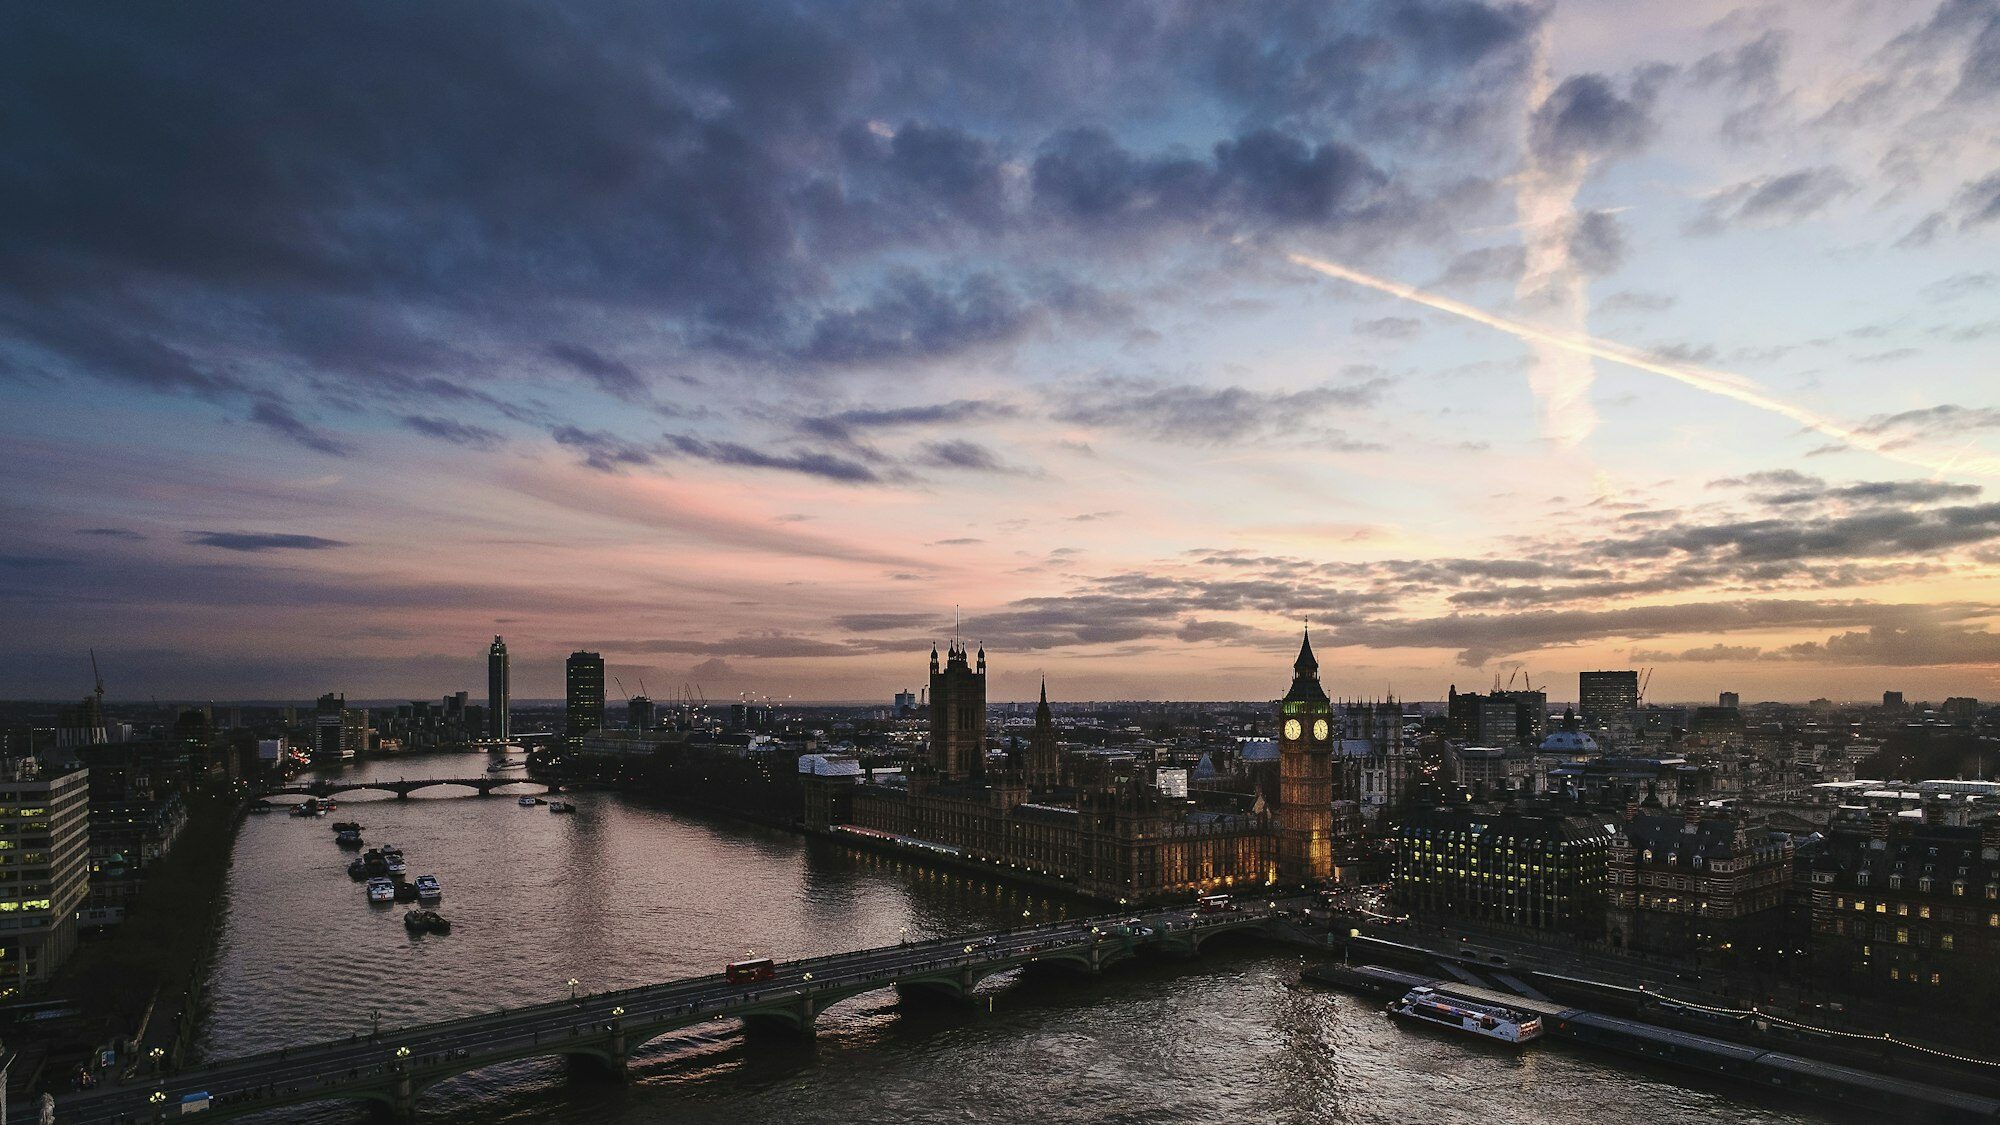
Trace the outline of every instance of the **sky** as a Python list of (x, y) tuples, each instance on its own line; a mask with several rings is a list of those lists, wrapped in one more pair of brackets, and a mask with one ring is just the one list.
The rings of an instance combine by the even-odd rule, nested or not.
[(1570, 700), (1579, 669), (1650, 667), (1652, 700), (2000, 696), (2000, 0), (1484, 4), (1461, 0), (1324, 3), (474, 3), (19, 5), (0, 19), (0, 698), (80, 698), (95, 648), (112, 699), (422, 697), (483, 688), (486, 644), (507, 637), (518, 696), (558, 696), (567, 652), (598, 650), (629, 692), (869, 701), (921, 686), (931, 645), (958, 633), (990, 656), (990, 699), (1056, 698), (1253, 699), (1280, 695), (1306, 619), (1331, 693), (1428, 699), (1520, 678)]

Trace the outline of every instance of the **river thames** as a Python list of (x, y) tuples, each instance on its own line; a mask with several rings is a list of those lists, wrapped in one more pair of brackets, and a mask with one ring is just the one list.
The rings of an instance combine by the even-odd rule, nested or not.
[[(500, 1066), (435, 1086), (419, 1100), (420, 1117), (430, 1121), (642, 1123), (943, 1122), (1546, 1122), (1603, 1125), (1670, 1122), (1831, 1122), (1842, 1117), (1777, 1105), (1742, 1087), (1710, 1084), (1547, 1043), (1517, 1054), (1393, 1024), (1372, 1003), (1297, 984), (1298, 953), (1249, 941), (1218, 944), (1193, 961), (1140, 961), (1092, 981), (1063, 977), (989, 980), (976, 1004), (900, 1008), (893, 989), (852, 999), (823, 1014), (814, 1040), (749, 1036), (732, 1020), (658, 1039), (635, 1053), (628, 1083), (569, 1078), (558, 1060)], [(568, 996), (570, 979), (586, 992), (710, 973), (746, 955), (792, 958), (986, 929), (1090, 911), (1086, 904), (856, 853), (783, 832), (666, 810), (620, 794), (578, 792), (575, 816), (437, 788), (405, 800), (356, 794), (325, 820), (263, 815), (245, 821), (229, 877), (228, 912), (211, 979), (200, 1050), (209, 1059), (381, 1029)], [(410, 937), (399, 919), (407, 906), (370, 906), (333, 839), (330, 820), (359, 820), (369, 846), (402, 846), (411, 873), (440, 876), (451, 935)], [(489, 759), (468, 753), (385, 761), (326, 775), (345, 780), (475, 776)], [(265, 1120), (348, 1122), (367, 1112), (348, 1102), (263, 1114)]]

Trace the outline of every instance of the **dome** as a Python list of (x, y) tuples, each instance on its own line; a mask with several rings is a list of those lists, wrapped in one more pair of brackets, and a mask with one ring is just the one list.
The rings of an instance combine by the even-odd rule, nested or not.
[(1552, 732), (1541, 742), (1539, 750), (1546, 753), (1579, 754), (1597, 754), (1599, 747), (1591, 736), (1580, 731), (1563, 729)]

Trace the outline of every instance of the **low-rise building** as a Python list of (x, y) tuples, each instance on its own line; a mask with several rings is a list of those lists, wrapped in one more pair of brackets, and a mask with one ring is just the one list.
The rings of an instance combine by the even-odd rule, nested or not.
[(1848, 985), (1904, 997), (1961, 1002), (1991, 1002), (2000, 991), (1993, 966), (2000, 963), (2000, 817), (1972, 826), (1944, 825), (1873, 810), (1834, 821), (1810, 863), (1814, 970)]
[(1617, 830), (1608, 818), (1585, 815), (1562, 803), (1536, 802), (1523, 805), (1414, 808), (1398, 829), (1393, 876), (1397, 900), (1414, 913), (1496, 923), (1597, 938), (1603, 933), (1608, 875), (1608, 850)]
[(1609, 849), (1610, 887), (1607, 929), (1611, 944), (1634, 950), (1680, 956), (1710, 951), (1752, 954), (1775, 941), (1782, 927), (1785, 890), (1790, 880), (1794, 847), (1788, 833), (1750, 826), (1741, 818), (1689, 802), (1681, 812), (1640, 809), (1629, 814)]

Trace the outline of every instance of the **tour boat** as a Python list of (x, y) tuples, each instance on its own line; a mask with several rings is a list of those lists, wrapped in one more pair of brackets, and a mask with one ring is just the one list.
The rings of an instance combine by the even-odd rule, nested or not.
[(518, 804), (522, 807), (534, 807), (540, 803), (538, 799), (532, 796), (524, 795), (518, 798)]
[(573, 803), (565, 801), (558, 800), (549, 802), (549, 810), (553, 813), (575, 813), (576, 807)]
[(394, 901), (396, 884), (387, 877), (375, 877), (369, 879), (366, 885), (367, 897), (371, 903), (389, 903)]
[(349, 829), (339, 832), (335, 837), (337, 845), (346, 848), (360, 848), (363, 844), (363, 838), (358, 830)]
[(414, 883), (415, 891), (420, 902), (435, 902), (442, 898), (441, 884), (436, 876), (431, 874), (425, 874), (417, 877)]
[(393, 876), (405, 874), (407, 870), (407, 866), (401, 851), (384, 851), (383, 859), (388, 875)]
[(1517, 1045), (1524, 1044), (1540, 1037), (1542, 1033), (1541, 1019), (1506, 1007), (1453, 998), (1441, 994), (1429, 986), (1421, 986), (1411, 990), (1400, 999), (1388, 1005), (1386, 1010), (1391, 1015)]

